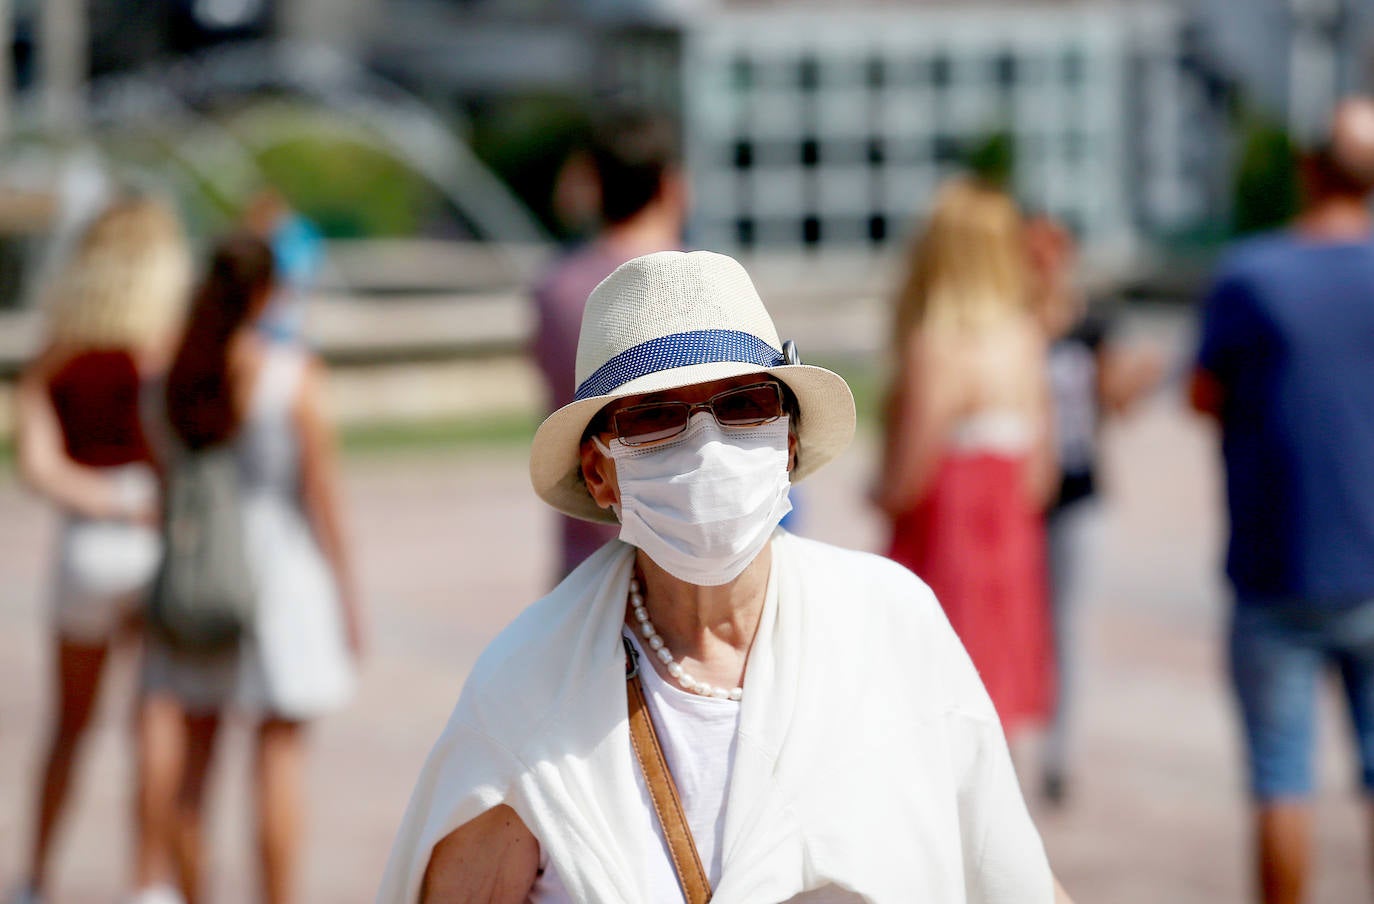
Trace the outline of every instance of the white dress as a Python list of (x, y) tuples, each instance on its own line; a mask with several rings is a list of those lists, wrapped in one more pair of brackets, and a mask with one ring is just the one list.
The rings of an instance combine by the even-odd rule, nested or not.
[(191, 711), (232, 706), (253, 714), (301, 720), (318, 716), (343, 706), (353, 694), (355, 678), (334, 578), (302, 509), (300, 487), (300, 446), (292, 415), (306, 361), (304, 352), (292, 346), (273, 345), (269, 351), (256, 385), (248, 416), (235, 440), (239, 455), (246, 553), (251, 580), (259, 593), (252, 632), (233, 653), (213, 659), (180, 655), (155, 642), (150, 645), (145, 671), (145, 687), (172, 692)]

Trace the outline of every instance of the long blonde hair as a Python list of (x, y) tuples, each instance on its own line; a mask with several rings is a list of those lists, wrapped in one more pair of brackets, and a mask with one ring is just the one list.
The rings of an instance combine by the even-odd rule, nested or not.
[(1021, 214), (1013, 200), (1004, 192), (985, 183), (967, 178), (958, 178), (947, 183), (939, 192), (929, 218), (916, 240), (910, 255), (910, 268), (895, 302), (894, 341), (900, 345), (918, 325), (948, 327), (964, 330), (981, 329), (1001, 321), (1027, 306), (1027, 278)]
[(115, 202), (88, 225), (68, 260), (53, 281), (43, 299), (48, 309), (50, 342), (77, 347), (134, 349), (167, 336), (178, 324), (185, 307), (191, 279), (191, 256), (182, 227), (174, 211), (162, 201), (146, 197), (133, 197)]

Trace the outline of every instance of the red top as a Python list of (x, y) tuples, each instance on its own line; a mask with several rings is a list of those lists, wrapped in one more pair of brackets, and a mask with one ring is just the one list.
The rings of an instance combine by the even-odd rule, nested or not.
[(127, 351), (87, 351), (70, 358), (50, 380), (49, 391), (63, 434), (67, 454), (78, 464), (95, 467), (108, 467), (150, 461), (151, 457), (140, 415), (142, 380), (134, 359)]

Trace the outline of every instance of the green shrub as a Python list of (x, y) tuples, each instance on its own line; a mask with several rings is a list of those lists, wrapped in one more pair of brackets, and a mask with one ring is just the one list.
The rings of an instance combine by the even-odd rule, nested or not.
[(1243, 235), (1279, 227), (1291, 220), (1299, 210), (1300, 192), (1297, 156), (1295, 146), (1285, 130), (1275, 124), (1258, 119), (1251, 119), (1242, 125), (1241, 154), (1234, 191), (1232, 226), (1235, 235)]
[(423, 180), (403, 163), (375, 148), (342, 138), (326, 136), (294, 138), (260, 151), (257, 162), (267, 181), (281, 191), (292, 206), (316, 223), (327, 238), (385, 237), (416, 234), (434, 204), (433, 192)]
[(552, 207), (552, 196), (557, 176), (570, 151), (585, 139), (589, 127), (588, 114), (581, 104), (571, 96), (555, 94), (530, 94), (506, 99), (475, 112), (472, 118), (472, 147), (477, 156), (502, 178), (515, 194), (552, 234), (562, 236), (566, 226), (560, 223)]
[(973, 175), (990, 184), (1008, 190), (1014, 190), (1015, 164), (1015, 138), (1009, 131), (1003, 130), (990, 134), (972, 146), (965, 155), (965, 164)]

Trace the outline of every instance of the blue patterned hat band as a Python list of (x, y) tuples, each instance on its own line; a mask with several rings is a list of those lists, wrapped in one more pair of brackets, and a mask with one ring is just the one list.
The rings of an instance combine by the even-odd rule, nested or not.
[(653, 339), (627, 349), (610, 358), (577, 387), (575, 397), (577, 401), (607, 394), (632, 381), (649, 374), (691, 365), (726, 362), (744, 363), (767, 368), (784, 364), (784, 354), (756, 335), (736, 330), (708, 329), (673, 334)]

